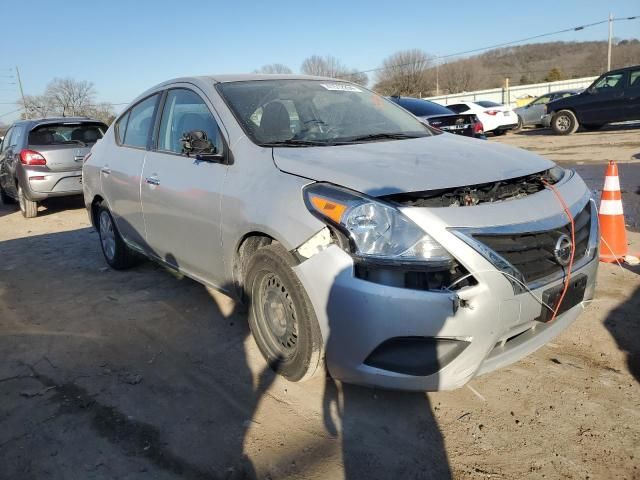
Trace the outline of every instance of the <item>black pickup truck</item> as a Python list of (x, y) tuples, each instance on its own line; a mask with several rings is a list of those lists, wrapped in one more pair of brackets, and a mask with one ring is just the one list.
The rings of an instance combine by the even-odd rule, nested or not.
[(556, 134), (565, 135), (575, 133), (580, 126), (587, 130), (596, 130), (609, 123), (636, 120), (640, 120), (640, 65), (610, 71), (604, 74), (597, 79), (582, 93), (550, 102), (546, 106), (546, 112), (551, 117), (550, 124)]

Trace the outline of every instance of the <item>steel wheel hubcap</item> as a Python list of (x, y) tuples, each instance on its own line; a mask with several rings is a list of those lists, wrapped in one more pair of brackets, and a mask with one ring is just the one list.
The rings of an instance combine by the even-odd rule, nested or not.
[(568, 117), (564, 116), (558, 118), (557, 123), (557, 127), (561, 130), (565, 130), (569, 128), (569, 126), (570, 122)]
[(265, 339), (273, 355), (279, 358), (289, 358), (296, 352), (298, 333), (298, 325), (296, 313), (291, 296), (279, 277), (274, 274), (269, 274), (262, 279), (259, 290), (260, 294), (261, 315)]
[(102, 211), (100, 215), (100, 235), (101, 243), (105, 256), (110, 260), (114, 259), (115, 251), (115, 233), (112, 221), (110, 215), (106, 211)]

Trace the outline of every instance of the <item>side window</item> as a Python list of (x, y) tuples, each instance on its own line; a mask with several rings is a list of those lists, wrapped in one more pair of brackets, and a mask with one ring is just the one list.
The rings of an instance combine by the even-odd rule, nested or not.
[(21, 148), (22, 146), (22, 141), (24, 133), (24, 127), (19, 125), (13, 127), (13, 130), (10, 143), (10, 146), (16, 146), (17, 148)]
[(209, 109), (200, 96), (191, 90), (183, 89), (171, 89), (167, 94), (161, 119), (158, 142), (158, 150), (171, 152), (180, 154), (184, 152), (181, 139), (185, 133), (196, 131), (203, 131), (215, 148), (215, 153), (222, 153), (223, 145), (221, 140), (217, 123)]
[(126, 130), (128, 121), (130, 115), (130, 111), (128, 111), (116, 122), (115, 129), (116, 138), (118, 145), (123, 143)]
[(640, 70), (635, 70), (630, 72), (630, 74), (629, 87), (634, 88), (640, 88)]
[(606, 75), (599, 79), (594, 86), (595, 89), (600, 92), (615, 88), (622, 88), (622, 79), (624, 75), (623, 73), (616, 73), (612, 74)]
[(552, 95), (546, 95), (542, 97), (541, 97), (534, 101), (531, 105), (543, 105), (550, 102), (552, 98)]
[(127, 146), (146, 148), (150, 137), (150, 133), (153, 126), (154, 115), (159, 94), (156, 94), (139, 103), (131, 109), (128, 120), (123, 142)]

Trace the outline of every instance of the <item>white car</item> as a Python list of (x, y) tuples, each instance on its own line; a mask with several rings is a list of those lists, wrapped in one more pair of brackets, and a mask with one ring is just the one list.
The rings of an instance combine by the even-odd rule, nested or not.
[(475, 113), (484, 126), (484, 131), (496, 135), (501, 135), (517, 127), (518, 123), (518, 117), (510, 107), (490, 101), (477, 101), (475, 102), (462, 102), (450, 105), (446, 105), (447, 108), (457, 113)]

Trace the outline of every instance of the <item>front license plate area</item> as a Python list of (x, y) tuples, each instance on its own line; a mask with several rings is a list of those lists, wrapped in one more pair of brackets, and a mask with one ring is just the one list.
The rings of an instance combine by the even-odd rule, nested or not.
[[(583, 274), (574, 276), (570, 279), (570, 283), (557, 315), (562, 314), (583, 301), (587, 283), (587, 276)], [(544, 291), (541, 299), (549, 306), (555, 309), (556, 308), (565, 285), (561, 284)], [(541, 314), (536, 320), (543, 322), (549, 322), (553, 316), (553, 312), (549, 310), (546, 306), (543, 306)]]

